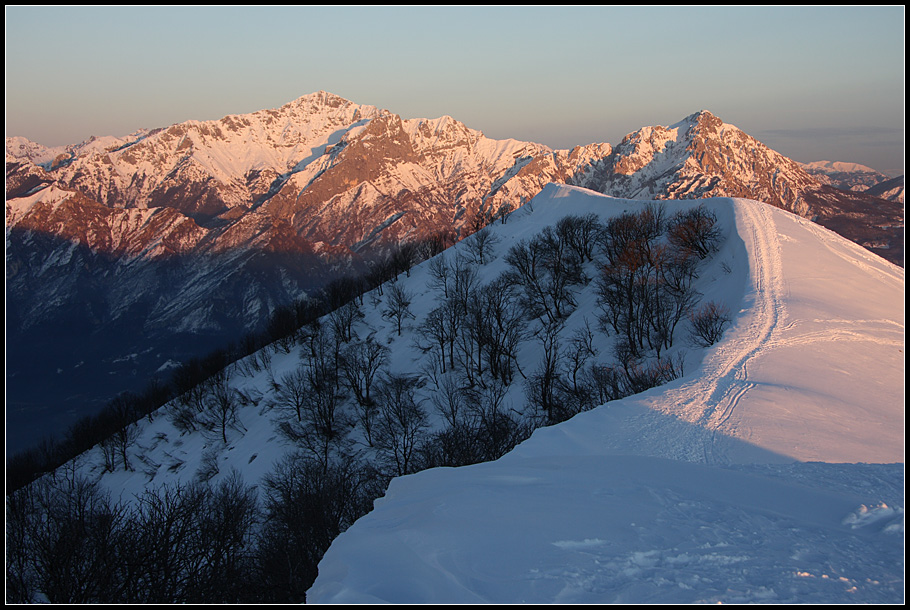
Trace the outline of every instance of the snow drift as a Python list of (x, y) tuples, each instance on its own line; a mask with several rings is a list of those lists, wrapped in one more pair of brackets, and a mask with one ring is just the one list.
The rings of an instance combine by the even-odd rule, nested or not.
[[(899, 603), (903, 601), (903, 270), (808, 220), (752, 200), (715, 199), (704, 202), (735, 227), (723, 252), (722, 272), (745, 279), (714, 284), (726, 293), (704, 296), (742, 304), (730, 328), (693, 371), (667, 385), (582, 413), (561, 424), (537, 430), (530, 439), (496, 462), (454, 469), (433, 469), (396, 479), (374, 510), (337, 538), (321, 562), (317, 580), (308, 593), (308, 602), (473, 603), (661, 603), (732, 602)], [(592, 210), (613, 200), (582, 189), (550, 185), (528, 207), (537, 221)]]

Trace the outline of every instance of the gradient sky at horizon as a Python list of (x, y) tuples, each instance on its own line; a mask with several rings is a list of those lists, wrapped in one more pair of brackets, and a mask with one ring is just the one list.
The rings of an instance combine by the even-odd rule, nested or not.
[(645, 125), (670, 125), (704, 108), (798, 162), (826, 160), (860, 163), (887, 173), (904, 173), (904, 7), (294, 7), (79, 7), (7, 6), (6, 11), (6, 136), (19, 135), (48, 146), (77, 143), (93, 135), (125, 135), (141, 128), (161, 127), (191, 119), (208, 120), (280, 106), (308, 93), (324, 89), (358, 103), (382, 107), (409, 119), (449, 115), (492, 138), (528, 140), (563, 149), (593, 142), (617, 143), (627, 134)]

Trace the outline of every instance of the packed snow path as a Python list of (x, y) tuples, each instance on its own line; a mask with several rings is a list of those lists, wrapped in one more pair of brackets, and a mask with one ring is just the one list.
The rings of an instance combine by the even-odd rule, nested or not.
[[(747, 293), (744, 309), (751, 319), (709, 356), (722, 359), (727, 348), (734, 352), (731, 359), (703, 367), (718, 380), (699, 424), (714, 431), (713, 458), (737, 462), (736, 455), (726, 455), (722, 438), (738, 438), (793, 459), (832, 462), (903, 462), (903, 433), (902, 418), (904, 323), (903, 307), (895, 307), (895, 295), (903, 294), (903, 270), (802, 218), (756, 202), (736, 200), (738, 233), (746, 240), (751, 262), (754, 297)], [(876, 371), (871, 378), (861, 371)]]
[[(705, 299), (742, 304), (723, 340), (709, 350), (697, 370), (670, 384), (581, 414), (564, 423), (535, 431), (533, 437), (496, 462), (455, 469), (433, 469), (395, 480), (374, 509), (335, 541), (320, 564), (319, 576), (307, 595), (310, 602), (489, 603), (903, 603), (903, 539), (903, 270), (803, 219), (759, 203), (742, 200), (714, 200), (719, 215), (737, 227), (720, 253), (725, 271), (746, 278), (741, 294), (706, 294)], [(564, 188), (545, 190), (536, 207), (561, 197), (595, 197)]]
[[(770, 206), (739, 200), (735, 205), (737, 216), (737, 232), (743, 239), (750, 258), (751, 285), (745, 296), (737, 325), (732, 331), (735, 335), (715, 348), (704, 365), (701, 374), (664, 393), (656, 407), (662, 412), (678, 417), (695, 425), (691, 429), (702, 436), (702, 443), (690, 447), (696, 453), (701, 450), (704, 462), (726, 462), (719, 455), (718, 433), (727, 433), (734, 429), (730, 421), (734, 411), (743, 398), (756, 385), (748, 380), (748, 363), (759, 355), (772, 338), (780, 333), (780, 322), (785, 316), (784, 291), (779, 241), (776, 234)], [(692, 458), (697, 459), (697, 455), (671, 457)]]

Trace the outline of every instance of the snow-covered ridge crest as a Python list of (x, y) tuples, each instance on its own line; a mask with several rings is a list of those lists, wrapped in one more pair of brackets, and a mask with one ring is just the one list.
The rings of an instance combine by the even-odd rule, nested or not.
[[(796, 215), (748, 199), (714, 199), (703, 202), (735, 229), (721, 254), (714, 291), (705, 286), (706, 296), (741, 303), (733, 326), (690, 373), (667, 385), (584, 412), (565, 422), (536, 430), (531, 438), (498, 461), (453, 469), (434, 469), (396, 479), (372, 511), (339, 536), (325, 555), (306, 601), (318, 603), (896, 603), (903, 601), (903, 270)], [(592, 208), (609, 203), (585, 190), (551, 186), (532, 202), (533, 217)], [(741, 277), (740, 292), (723, 277)]]

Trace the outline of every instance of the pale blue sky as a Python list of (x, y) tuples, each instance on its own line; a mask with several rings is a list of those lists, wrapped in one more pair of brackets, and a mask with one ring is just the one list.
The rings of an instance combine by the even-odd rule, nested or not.
[(904, 7), (428, 7), (6, 7), (6, 131), (51, 146), (78, 142), (92, 135), (124, 135), (142, 127), (160, 127), (190, 119), (203, 120), (277, 107), (312, 91), (327, 90), (358, 103), (380, 106), (407, 118), (435, 118), (446, 113), (491, 137), (536, 141), (559, 149), (592, 142), (618, 143), (624, 135), (646, 125), (668, 125), (704, 108), (798, 161), (828, 160), (858, 162), (883, 171), (902, 171), (904, 143)]

